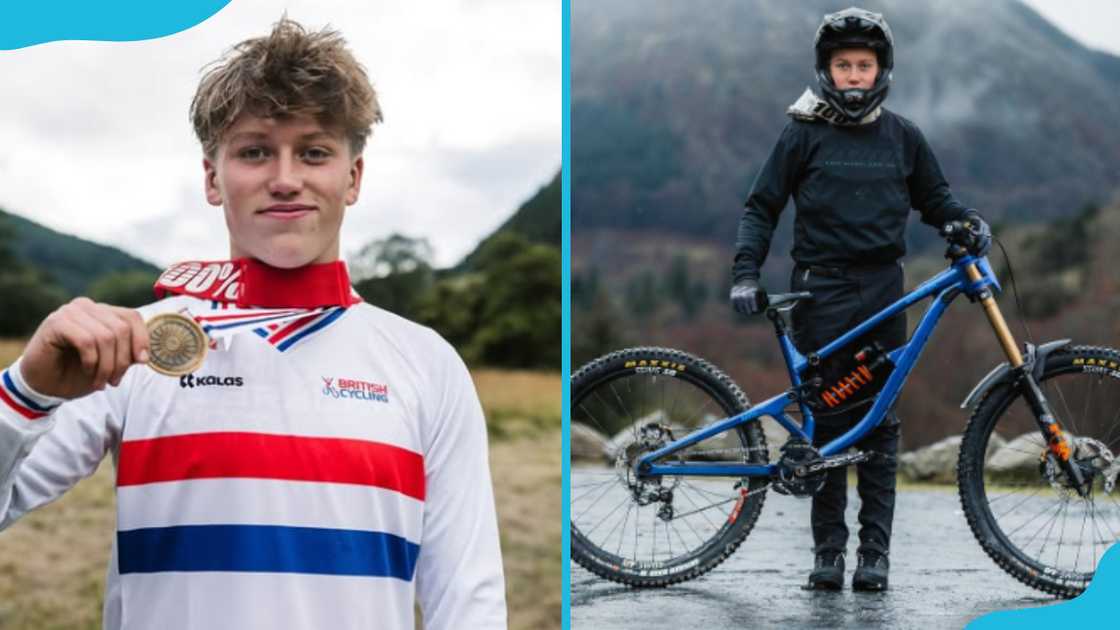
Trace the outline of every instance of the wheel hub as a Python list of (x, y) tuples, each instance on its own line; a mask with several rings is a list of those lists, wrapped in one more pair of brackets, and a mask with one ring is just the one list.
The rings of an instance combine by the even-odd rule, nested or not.
[[(1071, 462), (1080, 469), (1086, 487), (1091, 490), (1097, 478), (1101, 478), (1104, 491), (1110, 495), (1115, 486), (1116, 479), (1120, 471), (1120, 462), (1103, 442), (1089, 437), (1072, 437), (1071, 442), (1072, 447)], [(1040, 457), (1040, 471), (1054, 489), (1066, 494), (1076, 490), (1073, 482), (1059, 464), (1052, 454), (1044, 450)]]
[(663, 503), (657, 514), (663, 520), (671, 520), (673, 513), (672, 503), (673, 491), (680, 482), (678, 477), (671, 477), (639, 475), (635, 469), (636, 462), (646, 454), (659, 450), (674, 439), (671, 429), (665, 425), (657, 423), (650, 423), (643, 426), (638, 432), (636, 440), (622, 448), (616, 458), (615, 465), (620, 481), (629, 489), (633, 499), (639, 506), (645, 506), (657, 502)]

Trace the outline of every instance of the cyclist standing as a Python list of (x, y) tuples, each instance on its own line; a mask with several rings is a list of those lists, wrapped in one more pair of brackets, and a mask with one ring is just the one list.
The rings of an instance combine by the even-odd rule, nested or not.
[[(893, 62), (893, 36), (882, 15), (854, 7), (825, 16), (815, 36), (816, 73), (821, 99), (809, 89), (787, 110), (791, 119), (755, 180), (739, 224), (733, 270), (732, 305), (743, 314), (759, 313), (765, 305), (758, 279), (778, 218), (792, 193), (796, 207), (791, 290), (812, 292), (813, 300), (798, 305), (793, 314), (794, 341), (802, 353), (818, 349), (903, 296), (902, 257), (905, 253), (905, 226), (911, 209), (919, 211), (923, 222), (937, 228), (951, 220), (969, 219), (979, 234), (979, 253), (984, 254), (990, 245), (990, 229), (976, 211), (956, 201), (930, 148), (916, 124), (882, 107), (890, 85)], [(858, 563), (851, 586), (855, 590), (885, 591), (888, 584), (888, 557), (895, 498), (899, 420), (893, 411), (855, 447), (877, 455), (857, 466), (860, 499)], [(847, 479), (844, 467), (828, 470), (823, 488), (813, 496), (811, 513), (815, 558), (808, 589), (842, 589), (848, 530), (844, 519)], [(819, 447), (849, 430), (867, 411), (866, 403), (840, 412), (818, 414), (813, 446)], [(904, 312), (879, 326), (870, 339), (888, 350), (903, 345), (908, 337)]]

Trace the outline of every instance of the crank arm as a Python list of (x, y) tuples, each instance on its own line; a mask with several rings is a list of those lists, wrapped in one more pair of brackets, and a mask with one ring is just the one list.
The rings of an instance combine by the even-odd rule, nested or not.
[(872, 457), (870, 453), (859, 451), (851, 453), (832, 457), (819, 461), (796, 467), (793, 474), (797, 477), (806, 477), (821, 471), (836, 468), (844, 467), (866, 461)]

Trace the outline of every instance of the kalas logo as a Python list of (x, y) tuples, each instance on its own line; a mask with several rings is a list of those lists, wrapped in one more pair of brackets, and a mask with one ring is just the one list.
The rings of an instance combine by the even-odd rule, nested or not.
[(389, 390), (387, 385), (351, 379), (337, 379), (337, 387), (334, 378), (321, 377), (324, 382), (323, 395), (335, 398), (343, 398), (389, 403)]
[(180, 377), (180, 384), (181, 388), (190, 388), (208, 386), (241, 387), (245, 384), (243, 378), (239, 376), (231, 377), (205, 376), (196, 377), (194, 374), (187, 374)]

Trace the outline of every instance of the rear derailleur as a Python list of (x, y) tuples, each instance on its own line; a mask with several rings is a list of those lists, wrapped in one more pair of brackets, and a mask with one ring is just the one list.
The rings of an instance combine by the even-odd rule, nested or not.
[(627, 486), (635, 503), (640, 506), (646, 506), (657, 502), (661, 502), (657, 515), (662, 521), (670, 521), (674, 518), (673, 501), (673, 491), (680, 481), (677, 477), (665, 478), (661, 476), (636, 476), (633, 465), (641, 456), (658, 450), (675, 439), (669, 426), (652, 422), (640, 428), (636, 440), (620, 451), (616, 459), (616, 466), (622, 482)]

